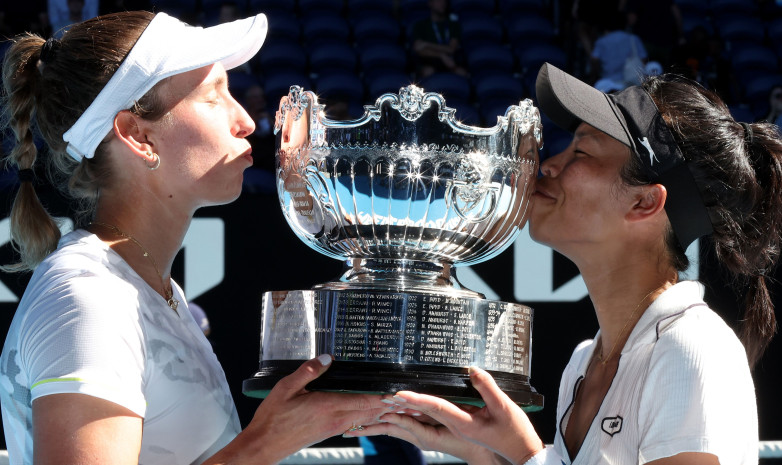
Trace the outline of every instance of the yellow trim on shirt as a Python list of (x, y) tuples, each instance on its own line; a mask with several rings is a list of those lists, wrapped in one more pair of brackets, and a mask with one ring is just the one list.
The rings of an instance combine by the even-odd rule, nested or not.
[(39, 381), (35, 383), (31, 386), (31, 390), (40, 385), (52, 382), (65, 381), (85, 381), (84, 379), (78, 378), (56, 378), (52, 379), (47, 379)]

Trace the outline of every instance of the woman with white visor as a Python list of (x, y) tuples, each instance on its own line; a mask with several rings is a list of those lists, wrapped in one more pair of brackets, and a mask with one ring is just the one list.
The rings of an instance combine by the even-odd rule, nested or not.
[[(720, 97), (693, 82), (677, 76), (656, 76), (616, 94), (604, 94), (549, 64), (542, 65), (536, 84), (538, 106), (555, 124), (575, 134), (569, 147), (542, 163), (529, 220), (531, 238), (562, 253), (577, 265), (589, 292), (599, 327), (595, 338), (577, 345), (562, 376), (556, 407), (557, 432), (551, 447), (545, 447), (524, 412), (499, 390), (489, 374), (475, 367), (470, 379), (487, 404), (483, 409), (462, 409), (439, 398), (405, 391), (388, 398), (407, 413), (419, 411), (437, 421), (437, 427), (396, 412), (383, 415), (381, 423), (349, 435), (388, 434), (463, 457), (473, 464), (500, 463), (550, 465), (572, 464), (747, 465), (758, 462), (758, 419), (751, 370), (773, 336), (776, 324), (768, 277), (778, 260), (782, 225), (782, 141), (771, 123), (737, 123)], [(699, 237), (745, 298), (739, 337), (705, 302), (703, 284), (679, 280), (679, 273), (689, 267), (685, 249)], [(542, 352), (557, 341), (540, 341)]]
[[(244, 64), (258, 52), (267, 32), (267, 17), (261, 15), (204, 29), (187, 25), (163, 13), (127, 12), (98, 17), (72, 26), (58, 41), (27, 34), (14, 38), (3, 65), (6, 117), (17, 141), (7, 160), (19, 169), (20, 186), (11, 215), (12, 237), (22, 259), (15, 270), (35, 270), (11, 325), (0, 360), (0, 397), (5, 435), (11, 463), (148, 464), (233, 463), (272, 464), (306, 446), (376, 418), (385, 409), (378, 396), (310, 393), (303, 388), (327, 369), (331, 359), (327, 354), (308, 361), (274, 388), (243, 432), (225, 376), (207, 340), (191, 316), (181, 289), (170, 279), (171, 265), (197, 208), (234, 201), (241, 192), (243, 171), (252, 165), (250, 145), (244, 138), (255, 131), (253, 121), (228, 91), (226, 70)], [(44, 160), (56, 168), (79, 210), (76, 230), (63, 236), (36, 196), (33, 167)], [(48, 158), (39, 161), (30, 128), (37, 127), (49, 147)]]

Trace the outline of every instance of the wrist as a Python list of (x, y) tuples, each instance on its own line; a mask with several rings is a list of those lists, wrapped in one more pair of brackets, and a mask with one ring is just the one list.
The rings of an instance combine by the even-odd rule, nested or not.
[(517, 465), (562, 465), (564, 462), (560, 456), (553, 447), (544, 447), (526, 460), (526, 461)]
[[(249, 426), (240, 432), (226, 447), (223, 451), (231, 451), (234, 453), (226, 463), (251, 463), (257, 465), (274, 465), (278, 463), (289, 455), (284, 452), (285, 448), (282, 441), (276, 441), (268, 437), (267, 428), (253, 428), (253, 424)], [(270, 447), (270, 443), (275, 445)]]
[(485, 447), (476, 444), (472, 447), (471, 447), (462, 454), (451, 454), (460, 458), (470, 465), (484, 465), (488, 464), (495, 465), (503, 465), (503, 462), (496, 461), (497, 454), (496, 454), (491, 450)]
[(546, 449), (546, 447), (542, 440), (540, 441), (540, 445), (528, 448), (528, 452), (519, 459), (515, 460), (513, 463), (517, 465), (537, 465), (537, 462), (531, 460), (534, 458), (540, 453)]

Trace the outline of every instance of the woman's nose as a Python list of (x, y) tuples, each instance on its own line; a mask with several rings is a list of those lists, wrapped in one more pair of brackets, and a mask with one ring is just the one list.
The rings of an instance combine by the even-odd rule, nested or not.
[(232, 133), (235, 137), (244, 138), (252, 134), (255, 130), (256, 126), (254, 121), (241, 104), (239, 104), (234, 98), (235, 110), (235, 120)]
[(542, 175), (548, 177), (554, 177), (558, 175), (561, 170), (565, 152), (560, 152), (560, 153), (550, 157), (543, 161), (541, 164), (540, 170)]

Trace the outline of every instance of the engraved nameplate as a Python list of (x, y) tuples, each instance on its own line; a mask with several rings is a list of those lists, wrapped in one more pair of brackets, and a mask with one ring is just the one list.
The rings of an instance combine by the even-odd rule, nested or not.
[(379, 362), (456, 367), (478, 366), (485, 369), (529, 376), (532, 309), (523, 305), (489, 300), (473, 297), (457, 297), (439, 294), (408, 292), (337, 290), (268, 291), (264, 296), (260, 360), (305, 360), (324, 353), (332, 354), (337, 361)]

